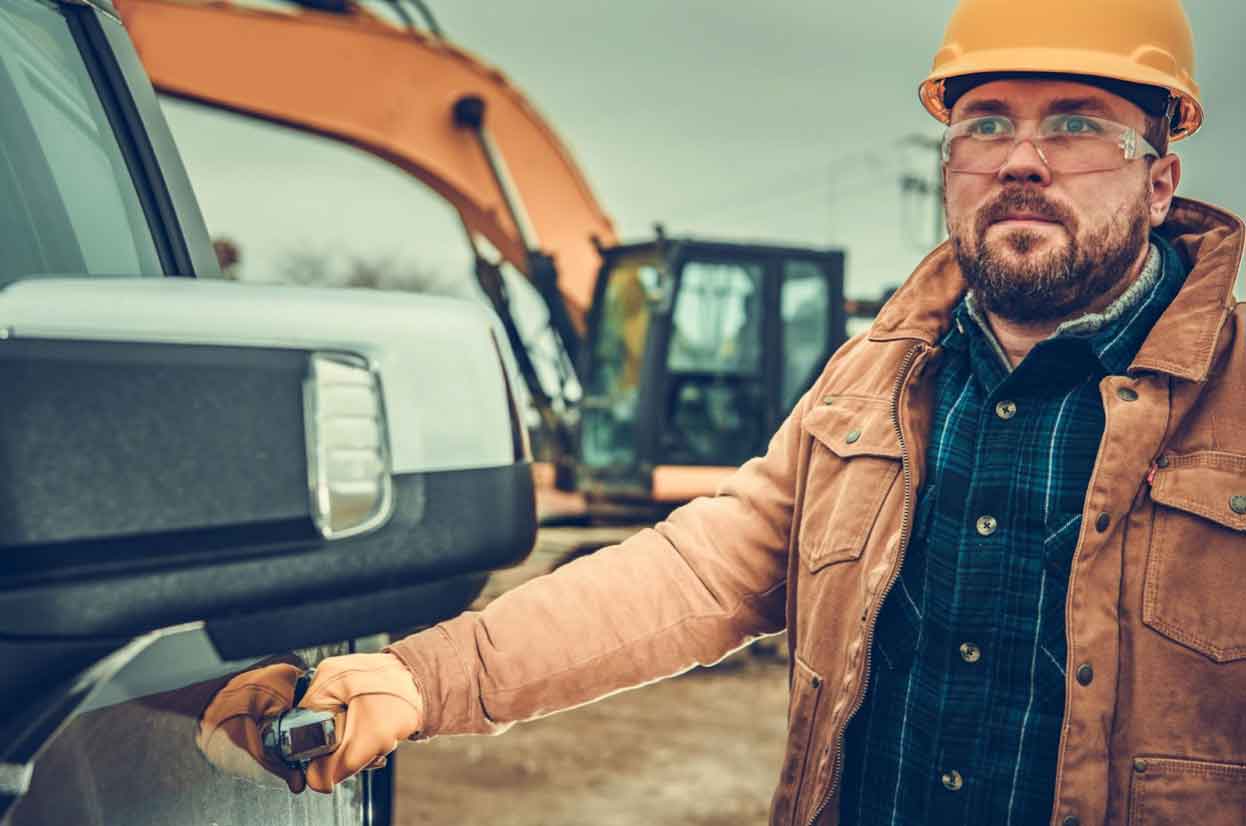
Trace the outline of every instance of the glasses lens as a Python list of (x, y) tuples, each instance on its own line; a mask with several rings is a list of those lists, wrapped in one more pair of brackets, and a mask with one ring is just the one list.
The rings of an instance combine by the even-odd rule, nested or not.
[(984, 173), (997, 171), (1005, 162), (1016, 143), (1010, 138), (989, 140), (967, 135), (950, 135), (945, 140), (944, 154), (948, 170), (956, 172)]
[[(1076, 173), (1117, 169), (1127, 163), (1120, 133), (1103, 131), (1080, 134), (1048, 134), (1035, 136), (1028, 139), (1051, 171), (1061, 173)], [(948, 171), (971, 173), (995, 173), (1003, 167), (1018, 145), (1018, 139), (1011, 134), (997, 136), (985, 136), (965, 128), (953, 127), (944, 138), (944, 157)]]
[(1041, 142), (1042, 150), (1052, 171), (1072, 173), (1115, 169), (1121, 167), (1125, 162), (1125, 157), (1120, 143), (1103, 136), (1068, 137), (1064, 136), (1045, 137)]

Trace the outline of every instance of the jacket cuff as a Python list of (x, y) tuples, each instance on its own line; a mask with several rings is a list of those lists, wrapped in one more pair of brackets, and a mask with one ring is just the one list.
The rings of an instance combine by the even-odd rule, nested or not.
[(383, 650), (398, 657), (408, 669), (424, 704), (424, 718), (421, 730), (409, 739), (416, 741), (427, 740), (443, 732), (448, 724), (452, 726), (456, 717), (462, 722), (467, 709), (455, 706), (463, 706), (465, 698), (475, 695), (470, 689), (470, 679), (446, 630), (439, 625), (404, 638), (387, 646)]

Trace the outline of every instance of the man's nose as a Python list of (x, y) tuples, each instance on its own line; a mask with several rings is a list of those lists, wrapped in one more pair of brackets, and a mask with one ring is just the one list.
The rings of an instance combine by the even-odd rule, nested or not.
[(1002, 183), (1013, 183), (1023, 182), (1048, 186), (1051, 182), (1051, 171), (1036, 144), (1032, 140), (1019, 140), (1013, 147), (997, 173), (998, 180)]

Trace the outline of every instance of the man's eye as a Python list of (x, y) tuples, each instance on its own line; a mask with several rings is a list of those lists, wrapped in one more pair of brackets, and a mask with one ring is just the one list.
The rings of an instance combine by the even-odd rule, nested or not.
[(1053, 123), (1055, 133), (1069, 135), (1099, 135), (1102, 131), (1098, 124), (1090, 118), (1079, 116), (1067, 116), (1058, 119)]
[(976, 137), (988, 138), (999, 137), (1010, 133), (1010, 125), (1007, 120), (1000, 118), (983, 118), (971, 123), (968, 129), (969, 134)]

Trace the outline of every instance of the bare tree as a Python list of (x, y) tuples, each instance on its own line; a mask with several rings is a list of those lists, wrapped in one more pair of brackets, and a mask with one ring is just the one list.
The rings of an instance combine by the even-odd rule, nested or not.
[(278, 266), (278, 282), (305, 286), (329, 286), (393, 290), (441, 295), (466, 296), (471, 294), (470, 275), (466, 274), (461, 278), (455, 278), (433, 268), (403, 260), (392, 254), (361, 254), (350, 252), (335, 252), (312, 246), (303, 246), (289, 249)]

